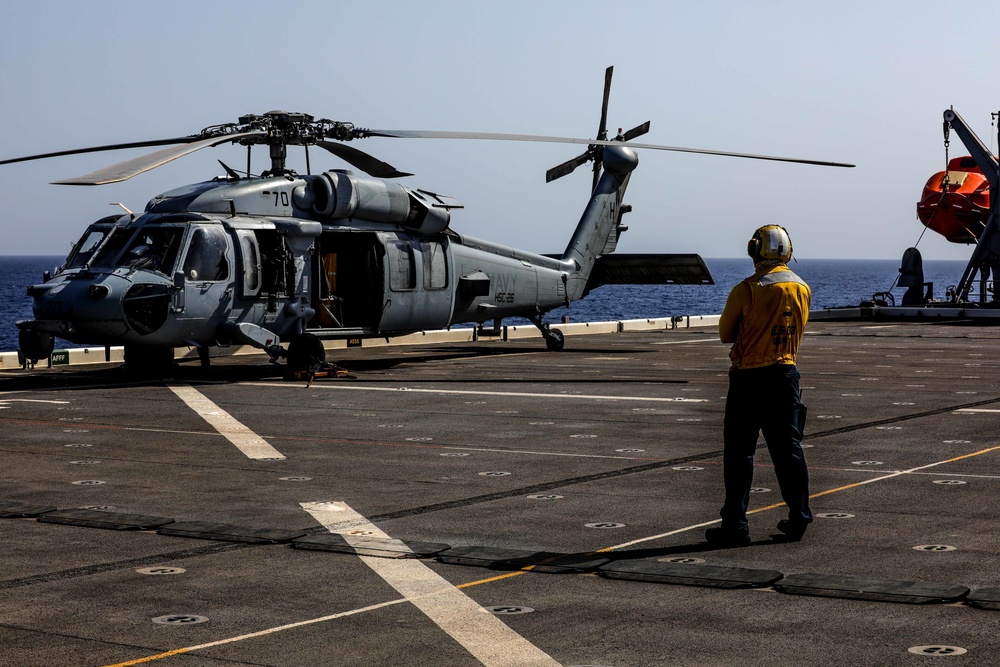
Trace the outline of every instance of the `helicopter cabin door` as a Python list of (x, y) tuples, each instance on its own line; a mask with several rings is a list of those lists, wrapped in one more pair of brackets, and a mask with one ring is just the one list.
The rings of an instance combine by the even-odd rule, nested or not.
[(234, 287), (232, 252), (228, 235), (221, 225), (199, 225), (192, 228), (182, 266), (185, 281), (184, 310), (178, 314), (178, 320), (188, 320), (188, 332), (192, 341), (201, 344), (211, 344), (214, 340), (217, 327), (228, 318), (233, 301)]
[(451, 264), (448, 257), (449, 245), (446, 237), (420, 237), (399, 233), (385, 236), (386, 260), (386, 288), (380, 331), (410, 331), (445, 328), (451, 319), (453, 303)]

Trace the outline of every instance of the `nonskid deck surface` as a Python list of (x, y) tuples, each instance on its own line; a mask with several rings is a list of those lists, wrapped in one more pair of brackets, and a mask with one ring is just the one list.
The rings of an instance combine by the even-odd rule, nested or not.
[(752, 546), (714, 551), (702, 540), (722, 501), (721, 430), (729, 359), (713, 328), (569, 337), (564, 353), (547, 353), (541, 340), (341, 350), (335, 356), (354, 378), (287, 381), (261, 357), (219, 360), (207, 374), (188, 364), (165, 380), (133, 378), (114, 366), (4, 374), (0, 381), (3, 477), (0, 505), (0, 517), (0, 665), (588, 665), (909, 664), (929, 656), (959, 655), (964, 664), (995, 664), (1000, 541), (996, 510), (1000, 496), (1000, 382), (996, 355), (1000, 329), (970, 324), (811, 324), (801, 354), (814, 523), (801, 542), (783, 542), (772, 535), (785, 512), (765, 448), (759, 450), (751, 517)]

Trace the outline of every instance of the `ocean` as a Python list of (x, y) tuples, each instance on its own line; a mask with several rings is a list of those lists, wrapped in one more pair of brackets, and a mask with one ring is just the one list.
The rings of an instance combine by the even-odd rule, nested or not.
[[(609, 321), (688, 315), (711, 315), (720, 313), (732, 286), (753, 272), (749, 258), (736, 259), (705, 259), (715, 281), (714, 285), (665, 285), (643, 286), (608, 285), (595, 290), (583, 300), (547, 313), (545, 321), (555, 323), (568, 316), (572, 322)], [(804, 259), (792, 263), (791, 268), (809, 284), (813, 291), (812, 308), (855, 306), (875, 293), (889, 290), (898, 275), (899, 260), (846, 260)], [(52, 269), (65, 258), (53, 256), (0, 256), (0, 289), (5, 297), (0, 302), (0, 351), (17, 350), (16, 320), (31, 319), (31, 300), (26, 294), (27, 286), (42, 282), (42, 272)], [(966, 264), (965, 260), (924, 260), (925, 281), (934, 282), (934, 297), (943, 298), (946, 288), (958, 283)], [(899, 304), (904, 290), (896, 287), (892, 291)], [(73, 347), (65, 341), (57, 341), (57, 347)]]

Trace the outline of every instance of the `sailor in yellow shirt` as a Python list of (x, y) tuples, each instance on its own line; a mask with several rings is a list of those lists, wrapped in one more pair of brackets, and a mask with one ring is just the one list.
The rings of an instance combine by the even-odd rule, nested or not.
[(783, 499), (789, 510), (788, 518), (779, 522), (777, 528), (789, 539), (800, 540), (812, 518), (808, 502), (808, 472), (801, 444), (806, 410), (800, 399), (799, 373), (795, 365), (798, 348), (808, 319), (811, 291), (807, 284), (785, 265), (792, 255), (791, 241), (785, 229), (776, 224), (758, 228), (748, 244), (748, 253), (755, 263), (755, 273), (732, 289), (721, 317), (719, 326), (721, 342), (732, 344), (730, 378), (724, 421), (724, 470), (725, 500), (721, 512), (722, 526), (706, 530), (706, 541), (716, 546), (739, 546), (751, 543), (746, 515), (753, 478), (755, 450), (759, 434), (763, 432), (776, 474)]

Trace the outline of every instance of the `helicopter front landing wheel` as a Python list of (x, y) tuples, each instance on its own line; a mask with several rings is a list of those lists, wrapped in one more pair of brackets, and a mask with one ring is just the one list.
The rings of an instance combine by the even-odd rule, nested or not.
[(562, 351), (564, 348), (564, 334), (558, 329), (550, 328), (546, 330), (543, 330), (543, 336), (545, 340), (547, 349), (550, 351)]
[(292, 337), (288, 345), (287, 364), (290, 371), (309, 371), (325, 363), (326, 359), (326, 352), (322, 340), (313, 334), (303, 333)]

